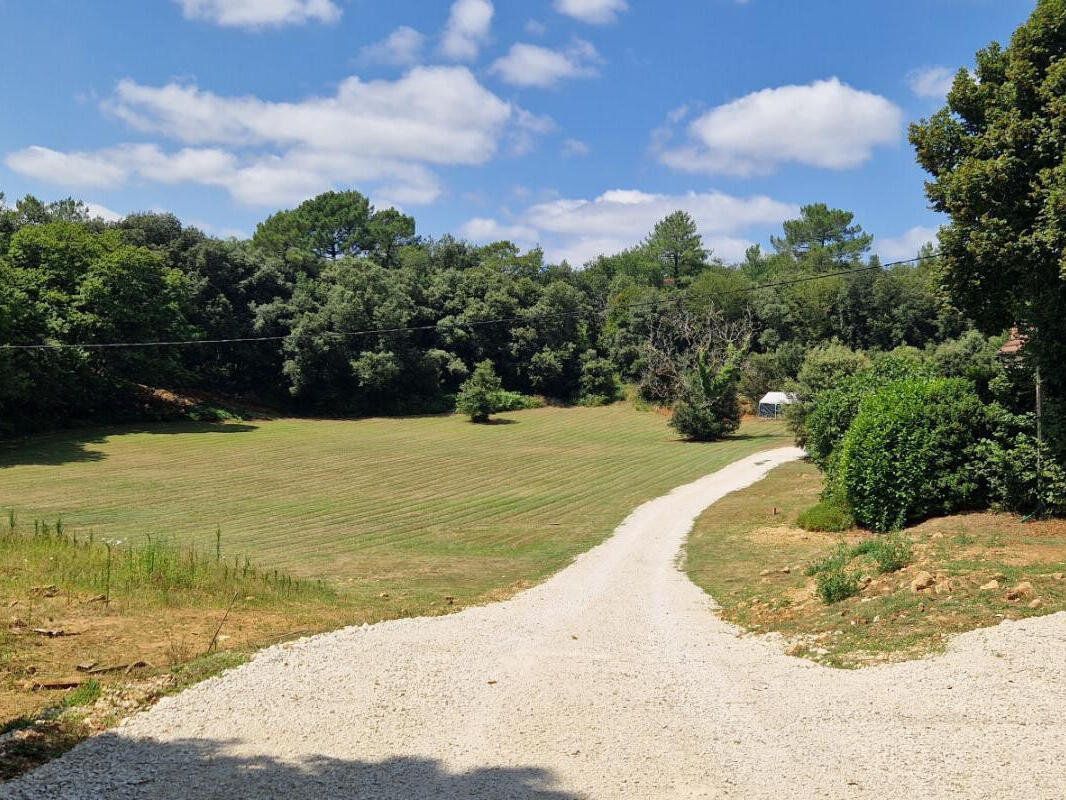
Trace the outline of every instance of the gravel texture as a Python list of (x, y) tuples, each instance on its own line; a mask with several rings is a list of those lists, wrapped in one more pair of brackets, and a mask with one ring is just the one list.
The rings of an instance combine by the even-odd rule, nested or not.
[(1066, 798), (1066, 614), (1007, 624), (958, 637), (942, 657), (843, 672), (785, 656), (774, 638), (745, 636), (713, 615), (713, 602), (675, 568), (679, 550), (697, 515), (717, 498), (759, 480), (770, 468), (802, 455), (789, 448), (757, 454), (638, 508), (605, 543), (547, 582), (509, 601), (440, 618), (406, 620), (336, 632), (265, 650), (251, 663), (173, 697), (14, 783), (0, 787), (5, 798), (477, 798), (941, 798)]

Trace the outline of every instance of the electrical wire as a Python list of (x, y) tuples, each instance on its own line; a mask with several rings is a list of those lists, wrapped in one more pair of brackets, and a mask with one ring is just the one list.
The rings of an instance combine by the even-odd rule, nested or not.
[[(0, 344), (0, 351), (31, 351), (76, 349), (81, 350), (131, 349), (138, 348), (214, 345), (279, 341), (291, 338), (292, 333), (283, 335), (201, 340), (167, 340), (134, 342), (80, 343)], [(808, 276), (721, 292), (718, 296), (729, 296), (797, 285), (830, 278), (852, 275), (914, 263), (935, 258), (940, 254), (933, 254), (909, 259), (845, 270)], [(588, 313), (587, 309), (539, 315), (535, 317), (512, 317), (454, 322), (455, 327), (470, 328), (506, 324), (516, 324), (542, 320), (581, 316)], [(440, 329), (440, 323), (426, 325), (372, 329), (344, 332), (321, 332), (317, 334), (343, 338), (434, 331)], [(624, 305), (628, 309), (656, 306), (671, 302), (675, 302), (677, 298), (661, 298), (654, 301), (640, 301)], [(604, 308), (599, 311), (604, 314), (608, 308)]]

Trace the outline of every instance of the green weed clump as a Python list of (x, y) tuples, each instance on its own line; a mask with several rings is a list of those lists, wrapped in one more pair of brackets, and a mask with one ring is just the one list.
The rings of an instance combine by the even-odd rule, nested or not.
[(809, 576), (815, 576), (817, 580), (817, 593), (824, 603), (832, 604), (857, 594), (860, 590), (858, 573), (847, 568), (855, 558), (866, 557), (875, 562), (880, 573), (885, 574), (900, 570), (912, 560), (913, 552), (910, 542), (900, 535), (870, 537), (851, 547), (842, 541), (833, 552), (810, 565), (805, 572)]
[(98, 680), (92, 679), (69, 692), (63, 699), (61, 705), (66, 708), (80, 707), (89, 705), (93, 703), (100, 697), (102, 690), (102, 686)]
[(817, 574), (817, 592), (822, 601), (828, 605), (836, 603), (858, 594), (860, 590), (859, 580), (856, 574), (847, 570), (842, 565)]
[(870, 558), (877, 564), (878, 570), (881, 574), (897, 572), (910, 563), (913, 557), (913, 552), (910, 542), (898, 534), (872, 537), (861, 542), (853, 547), (851, 551), (852, 556), (866, 556)]

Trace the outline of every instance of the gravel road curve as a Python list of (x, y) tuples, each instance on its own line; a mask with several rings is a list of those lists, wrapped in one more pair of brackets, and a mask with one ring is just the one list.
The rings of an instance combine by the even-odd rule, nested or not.
[(1066, 798), (1066, 613), (961, 635), (942, 657), (851, 672), (833, 670), (784, 655), (774, 638), (743, 636), (713, 615), (713, 602), (675, 568), (679, 550), (697, 515), (716, 499), (761, 479), (772, 467), (800, 457), (800, 450), (789, 448), (757, 454), (640, 507), (603, 543), (547, 582), (506, 602), (441, 618), (404, 620), (337, 632), (266, 650), (247, 665), (177, 695), (1, 790), (4, 798), (444, 798), (873, 798)]

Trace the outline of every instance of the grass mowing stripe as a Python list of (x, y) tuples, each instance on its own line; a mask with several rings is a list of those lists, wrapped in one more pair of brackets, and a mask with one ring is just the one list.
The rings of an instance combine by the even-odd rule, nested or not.
[[(439, 558), (441, 569), (428, 565), (430, 579), (455, 559), (511, 560), (520, 572), (528, 572), (542, 550), (554, 568), (608, 534), (636, 505), (756, 450), (785, 442), (780, 424), (752, 423), (742, 432), (750, 436), (708, 446), (680, 443), (660, 415), (615, 406), (601, 409), (544, 409), (508, 415), (512, 425), (476, 426), (452, 416), (397, 420), (282, 420), (241, 425), (178, 425), (149, 430), (112, 428), (44, 437), (0, 450), (0, 500), (26, 516), (62, 516), (68, 525), (94, 528), (98, 535), (122, 540), (152, 532), (213, 549), (215, 526), (223, 528), (223, 551), (306, 575), (321, 575), (343, 581), (375, 572), (403, 576), (406, 562)], [(472, 581), (490, 590), (490, 578)]]

